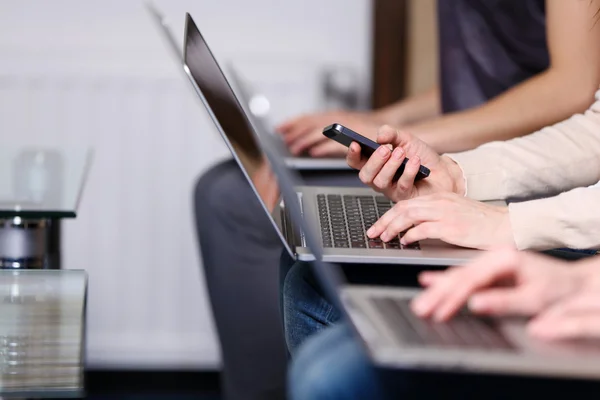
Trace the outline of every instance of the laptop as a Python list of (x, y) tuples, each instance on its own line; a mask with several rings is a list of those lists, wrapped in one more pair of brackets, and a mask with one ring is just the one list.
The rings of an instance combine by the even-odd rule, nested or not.
[[(298, 157), (291, 154), (286, 146), (283, 149), (283, 156), (288, 166), (299, 170), (349, 170), (350, 168), (347, 164), (344, 158), (314, 158), (307, 155)], [(235, 93), (239, 96), (241, 103), (246, 104), (262, 104), (266, 107), (270, 107), (270, 100), (263, 94), (258, 91), (244, 79), (238, 70), (233, 64), (228, 64), (227, 69), (232, 81)], [(270, 123), (266, 123), (267, 131), (276, 136), (275, 128)]]
[[(408, 246), (401, 245), (398, 237), (389, 243), (384, 243), (378, 239), (371, 240), (366, 237), (366, 231), (376, 220), (393, 206), (392, 202), (368, 188), (309, 187), (299, 186), (297, 191), (301, 201), (304, 216), (320, 227), (321, 239), (323, 247), (323, 260), (331, 262), (356, 263), (378, 263), (446, 266), (460, 264), (478, 255), (480, 251), (450, 245), (438, 240), (427, 240)], [(281, 207), (277, 184), (260, 147), (255, 138), (248, 114), (236, 96), (189, 13), (186, 19), (184, 54), (184, 68), (194, 88), (253, 189), (291, 256), (297, 259), (306, 261), (314, 259), (312, 252), (306, 245), (303, 236), (289, 219), (285, 207)], [(278, 136), (269, 135), (275, 140), (280, 140)]]
[(312, 265), (316, 277), (328, 296), (343, 314), (375, 364), (390, 368), (538, 376), (545, 377), (600, 379), (600, 340), (553, 343), (537, 341), (526, 334), (526, 318), (485, 318), (476, 316), (464, 310), (449, 322), (439, 323), (418, 318), (410, 308), (411, 301), (419, 293), (418, 289), (393, 288), (345, 285), (340, 266), (319, 261), (325, 255), (318, 231), (309, 218), (304, 218), (301, 203), (296, 193), (296, 187), (302, 181), (283, 163), (281, 149), (265, 134), (259, 118), (249, 117), (277, 179), (291, 220), (303, 233), (304, 239), (317, 258)]
[[(348, 170), (350, 168), (343, 158), (315, 158), (307, 156), (295, 157), (285, 148), (285, 154), (286, 164), (291, 167), (301, 170)], [(167, 20), (163, 13), (157, 7), (152, 1), (145, 1), (145, 7), (159, 31), (164, 38), (170, 50), (178, 64), (181, 65), (183, 55), (178, 43), (175, 38)], [(231, 74), (235, 74), (236, 78), (236, 87), (244, 87), (246, 93), (254, 93), (249, 99), (243, 99), (243, 101), (252, 101), (260, 97), (264, 101), (269, 101), (265, 96), (253, 90), (248, 82), (242, 79), (233, 66), (231, 64), (228, 69)], [(270, 131), (275, 135), (275, 129), (271, 127)]]

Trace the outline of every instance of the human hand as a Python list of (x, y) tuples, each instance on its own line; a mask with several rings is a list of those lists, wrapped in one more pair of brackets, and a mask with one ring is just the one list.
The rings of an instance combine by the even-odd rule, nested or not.
[(374, 139), (376, 136), (378, 127), (382, 124), (372, 113), (365, 113), (341, 111), (336, 111), (302, 116), (284, 123), (278, 126), (277, 130), (283, 137), (291, 153), (295, 155), (299, 155), (306, 152), (313, 157), (343, 157), (346, 153), (346, 147), (324, 136), (322, 132), (325, 127), (334, 123), (339, 123), (359, 133), (364, 136)]
[(399, 202), (387, 212), (366, 232), (370, 238), (380, 237), (385, 243), (402, 232), (406, 232), (401, 239), (401, 244), (407, 244), (426, 239), (439, 239), (447, 243), (470, 248), (487, 249), (501, 245), (515, 246), (507, 208), (487, 204), (473, 200), (451, 193), (439, 193)]
[[(425, 272), (419, 275), (419, 282), (427, 288), (412, 302), (412, 309), (419, 316), (425, 318), (433, 317), (436, 321), (444, 321), (450, 319), (466, 304), (472, 313), (495, 316), (510, 315), (533, 316), (556, 302), (578, 291), (585, 283), (585, 275), (571, 263), (532, 253), (521, 252), (508, 248), (504, 248), (488, 252), (466, 266), (454, 267), (442, 272)], [(600, 305), (598, 309), (600, 315)]]
[(529, 334), (540, 339), (553, 341), (554, 340), (595, 339), (600, 339), (600, 292), (589, 290), (573, 296), (560, 302), (530, 321), (527, 328)]
[(533, 336), (545, 340), (599, 339), (600, 339), (600, 269), (600, 259), (596, 256), (576, 263), (578, 272), (582, 277), (583, 282), (578, 292), (565, 297), (530, 321), (527, 331)]
[[(353, 143), (348, 150), (347, 157), (348, 165), (360, 171), (359, 176), (362, 182), (396, 202), (428, 194), (442, 192), (452, 192), (464, 195), (464, 181), (462, 171), (454, 161), (447, 157), (441, 156), (425, 143), (409, 133), (401, 131), (389, 126), (384, 126), (379, 129), (376, 141), (382, 146), (368, 159), (362, 156), (359, 143)], [(421, 165), (425, 166), (431, 170), (430, 176), (417, 182), (414, 181)], [(402, 175), (397, 182), (393, 182), (394, 175), (406, 157), (410, 158)], [(393, 151), (388, 147), (392, 147)]]

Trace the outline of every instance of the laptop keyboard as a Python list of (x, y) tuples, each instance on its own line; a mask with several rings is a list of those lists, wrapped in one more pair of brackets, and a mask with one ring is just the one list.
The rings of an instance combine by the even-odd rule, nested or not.
[(415, 243), (405, 246), (399, 243), (403, 233), (386, 243), (378, 238), (372, 240), (366, 236), (366, 231), (384, 214), (394, 206), (392, 202), (383, 196), (326, 195), (318, 194), (317, 200), (323, 246), (327, 248), (396, 249), (420, 249), (419, 243)]
[(491, 350), (517, 350), (489, 320), (472, 315), (465, 311), (461, 312), (448, 322), (439, 323), (417, 317), (410, 308), (410, 299), (400, 298), (376, 297), (371, 299), (374, 305), (380, 312), (395, 334), (402, 343), (417, 346), (422, 346), (426, 345), (446, 348), (450, 347)]

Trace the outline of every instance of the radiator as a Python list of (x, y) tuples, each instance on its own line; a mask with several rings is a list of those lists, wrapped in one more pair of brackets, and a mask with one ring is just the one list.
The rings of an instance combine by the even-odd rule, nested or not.
[(94, 160), (76, 220), (64, 222), (62, 250), (64, 269), (86, 269), (89, 274), (87, 357), (89, 367), (217, 368), (219, 363), (219, 354), (200, 265), (193, 222), (192, 193), (195, 180), (203, 170), (228, 154), (208, 118), (182, 77), (174, 72), (163, 76), (110, 74), (69, 74), (49, 73), (35, 74), (19, 73), (0, 74), (0, 125), (1, 143), (25, 143), (49, 145), (90, 146), (94, 149)]

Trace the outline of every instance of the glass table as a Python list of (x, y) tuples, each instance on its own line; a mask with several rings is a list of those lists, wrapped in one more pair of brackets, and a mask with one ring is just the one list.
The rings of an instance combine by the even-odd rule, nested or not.
[(87, 277), (85, 271), (69, 270), (24, 270), (20, 271), (0, 270), (0, 398), (78, 398), (83, 396), (83, 390), (85, 319), (85, 304), (87, 288)]
[(87, 149), (41, 147), (27, 146), (12, 146), (0, 148), (0, 268), (21, 269), (25, 268), (40, 269), (58, 269), (60, 265), (60, 219), (65, 218), (75, 218), (89, 168), (91, 164), (91, 151)]

